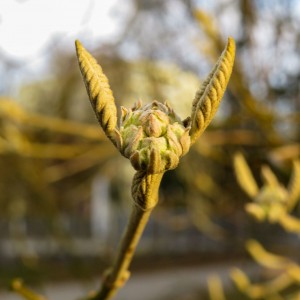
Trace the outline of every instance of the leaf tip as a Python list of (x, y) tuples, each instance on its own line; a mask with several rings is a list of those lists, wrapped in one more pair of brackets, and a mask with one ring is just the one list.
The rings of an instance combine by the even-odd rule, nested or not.
[(233, 63), (235, 58), (236, 46), (235, 41), (233, 37), (228, 37), (228, 39), (226, 47), (225, 53), (228, 53), (232, 58), (232, 63)]
[(81, 43), (77, 38), (75, 41), (75, 46), (77, 54), (83, 49), (83, 45)]
[(233, 37), (229, 36), (227, 42), (227, 48), (231, 50), (231, 52), (235, 52), (235, 41)]
[(235, 56), (235, 42), (233, 38), (229, 36), (226, 46), (214, 67), (200, 88), (197, 92), (192, 105), (192, 111), (191, 118), (192, 122), (190, 134), (192, 143), (194, 143), (198, 137), (202, 134), (212, 120), (219, 106), (221, 100), (225, 91), (231, 75), (233, 67)]

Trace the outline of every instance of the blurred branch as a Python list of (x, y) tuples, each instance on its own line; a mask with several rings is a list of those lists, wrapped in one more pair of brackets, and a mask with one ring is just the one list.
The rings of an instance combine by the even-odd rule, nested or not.
[[(279, 275), (273, 279), (259, 284), (252, 284), (249, 279), (245, 273), (238, 269), (233, 269), (231, 273), (231, 277), (234, 282), (241, 292), (245, 293), (249, 297), (252, 299), (274, 299), (273, 297), (280, 299), (282, 299), (279, 293), (284, 291), (294, 284), (298, 284), (300, 280), (300, 267), (288, 258), (272, 254), (264, 249), (258, 242), (254, 240), (250, 240), (247, 244), (247, 249), (251, 255), (259, 264), (268, 268), (275, 269), (280, 271)], [(298, 299), (292, 297), (290, 299)]]
[[(274, 129), (274, 125), (273, 125), (275, 118), (274, 112), (273, 112), (266, 106), (263, 103), (260, 99), (256, 99), (250, 91), (246, 84), (246, 80), (244, 76), (242, 69), (240, 60), (236, 58), (234, 69), (228, 89), (235, 95), (237, 99), (243, 103), (248, 112), (258, 123), (260, 127), (264, 133), (264, 136), (270, 143), (275, 144), (281, 143), (282, 139)], [(212, 42), (211, 48), (207, 52), (214, 60), (217, 55), (217, 51), (221, 51), (224, 47), (224, 43), (222, 39), (218, 28), (213, 20), (213, 18), (203, 11), (198, 9), (195, 13), (195, 17), (201, 27)]]
[(255, 240), (249, 240), (246, 245), (246, 247), (248, 251), (251, 255), (259, 264), (268, 268), (277, 269), (281, 269), (285, 267), (289, 264), (293, 264), (291, 260), (285, 257), (277, 255), (275, 255), (265, 250), (262, 245)]
[[(278, 293), (292, 285), (294, 281), (289, 275), (285, 274), (280, 275), (274, 279), (261, 284), (252, 284), (248, 277), (245, 273), (238, 269), (233, 269), (231, 273), (231, 277), (234, 282), (240, 291), (247, 295), (251, 299), (269, 299), (268, 297), (277, 297), (277, 299), (282, 299)], [(270, 298), (271, 300), (275, 298)]]
[(54, 131), (77, 136), (82, 136), (82, 137), (98, 141), (103, 139), (104, 136), (98, 126), (83, 124), (76, 122), (53, 117), (49, 117), (44, 115), (41, 115), (34, 113), (25, 112), (15, 101), (4, 98), (0, 98), (0, 116), (5, 117), (23, 125), (29, 125), (34, 126), (38, 128), (43, 128)]
[(11, 285), (13, 290), (16, 292), (25, 299), (28, 300), (47, 300), (45, 297), (38, 294), (27, 288), (20, 279), (14, 279)]
[(217, 275), (210, 275), (208, 279), (208, 287), (210, 298), (212, 300), (226, 300), (222, 285), (222, 283), (220, 279)]
[(258, 133), (254, 131), (250, 130), (241, 129), (223, 130), (219, 130), (215, 129), (217, 130), (211, 130), (204, 133), (203, 138), (208, 144), (212, 146), (219, 145), (249, 145), (247, 146), (256, 145), (262, 145), (263, 142), (262, 139)]
[(111, 157), (115, 156), (114, 152), (111, 145), (108, 143), (102, 146), (94, 146), (88, 151), (70, 160), (59, 163), (46, 168), (44, 172), (44, 175), (48, 183), (52, 183), (86, 170), (95, 167), (99, 162), (99, 157), (101, 157), (101, 162)]
[(236, 153), (234, 159), (234, 166), (237, 180), (243, 190), (252, 198), (253, 202), (246, 205), (246, 211), (259, 221), (263, 221), (266, 220), (271, 223), (279, 223), (285, 226), (282, 226), (289, 231), (299, 233), (299, 226), (297, 221), (288, 215), (291, 211), (298, 204), (300, 196), (300, 162), (296, 160), (293, 165), (293, 174), (290, 179), (290, 182), (287, 188), (286, 188), (280, 183), (275, 175), (269, 167), (265, 166), (261, 168), (262, 177), (264, 182), (263, 186), (259, 189), (251, 172), (250, 168), (242, 154)]
[(281, 164), (288, 161), (299, 158), (300, 156), (300, 143), (296, 143), (294, 144), (284, 145), (280, 147), (277, 147), (271, 150), (268, 155), (271, 160), (277, 163)]

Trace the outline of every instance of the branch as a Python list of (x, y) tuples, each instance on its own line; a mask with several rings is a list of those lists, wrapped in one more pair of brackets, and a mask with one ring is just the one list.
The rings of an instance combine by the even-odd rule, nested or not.
[(108, 270), (104, 273), (104, 280), (100, 291), (95, 293), (87, 298), (85, 300), (107, 300), (112, 299), (117, 292), (126, 282), (130, 275), (128, 270), (137, 246), (152, 211), (158, 201), (158, 191), (163, 174), (164, 173), (154, 174), (148, 174), (142, 171), (140, 171), (135, 174), (132, 185), (132, 194), (134, 202), (129, 222), (119, 248), (115, 262), (112, 268)]

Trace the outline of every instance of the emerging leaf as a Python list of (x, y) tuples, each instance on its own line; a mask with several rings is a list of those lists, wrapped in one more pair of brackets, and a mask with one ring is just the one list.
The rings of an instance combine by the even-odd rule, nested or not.
[(196, 94), (193, 104), (191, 117), (191, 121), (192, 121), (190, 134), (192, 143), (194, 143), (198, 137), (202, 134), (209, 124), (214, 116), (218, 108), (228, 83), (232, 70), (234, 62), (235, 54), (235, 43), (233, 39), (229, 37), (227, 45), (213, 69)]
[(245, 291), (249, 288), (250, 284), (250, 281), (247, 275), (241, 270), (237, 268), (233, 268), (235, 269), (232, 269), (230, 275), (232, 279), (236, 285), (239, 290), (241, 291)]
[(264, 165), (261, 170), (262, 177), (265, 184), (274, 188), (276, 188), (280, 186), (279, 182), (278, 181), (276, 176), (270, 168), (269, 166), (265, 165)]
[(234, 167), (236, 175), (237, 180), (242, 189), (251, 197), (253, 198), (257, 195), (259, 190), (255, 180), (251, 171), (245, 159), (241, 153), (236, 153), (234, 157)]
[(101, 67), (88, 51), (84, 48), (78, 40), (75, 43), (76, 47), (77, 55), (81, 72), (83, 77), (90, 100), (98, 120), (105, 133), (112, 141), (117, 146), (116, 134), (117, 116), (117, 111), (112, 91), (111, 91), (107, 77), (104, 74)]
[(275, 269), (281, 269), (285, 267), (286, 265), (291, 263), (291, 261), (285, 257), (273, 254), (265, 250), (261, 244), (257, 241), (252, 239), (247, 241), (246, 246), (246, 247), (248, 251), (251, 255), (259, 264), (268, 268)]

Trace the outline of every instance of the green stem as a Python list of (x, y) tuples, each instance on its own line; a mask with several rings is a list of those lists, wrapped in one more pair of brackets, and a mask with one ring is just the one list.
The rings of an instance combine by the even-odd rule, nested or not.
[(112, 299), (118, 290), (120, 288), (125, 284), (130, 274), (128, 270), (137, 246), (152, 211), (158, 201), (158, 191), (163, 174), (164, 173), (154, 174), (147, 174), (144, 172), (137, 172), (133, 180), (132, 193), (134, 203), (128, 225), (120, 245), (116, 259), (113, 266), (106, 275), (102, 286), (99, 292), (98, 292), (87, 300), (107, 300)]

